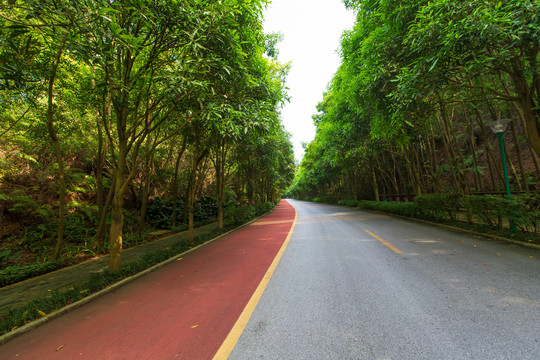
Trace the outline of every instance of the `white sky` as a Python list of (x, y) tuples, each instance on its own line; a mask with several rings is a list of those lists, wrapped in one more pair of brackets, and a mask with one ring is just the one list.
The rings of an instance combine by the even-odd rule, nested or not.
[(311, 116), (316, 113), (316, 105), (321, 101), (329, 83), (340, 64), (340, 58), (337, 52), (343, 31), (353, 27), (355, 18), (354, 12), (345, 9), (342, 0), (273, 0), (264, 13), (264, 29), (266, 33), (279, 32), (283, 34), (284, 40), (278, 44), (279, 54), (279, 61), (283, 63), (292, 62), (292, 67), (287, 78), (288, 93), (291, 99), (282, 110), (282, 117), (285, 128), (291, 133), (295, 152), (295, 157), (299, 162), (303, 155), (302, 142), (309, 143), (315, 137), (315, 129)]

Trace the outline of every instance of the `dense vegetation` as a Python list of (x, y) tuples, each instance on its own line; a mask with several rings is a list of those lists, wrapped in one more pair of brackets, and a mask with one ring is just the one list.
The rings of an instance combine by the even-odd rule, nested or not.
[[(264, 0), (168, 0), (87, 1), (79, 0), (19, 0), (0, 3), (0, 240), (0, 267), (15, 263), (50, 262), (66, 257), (86, 256), (111, 251), (110, 270), (120, 269), (122, 247), (142, 241), (152, 229), (193, 230), (196, 223), (217, 220), (221, 229), (225, 220), (233, 223), (246, 213), (235, 206), (252, 206), (276, 201), (292, 181), (294, 161), (290, 140), (279, 119), (279, 109), (286, 96), (283, 83), (288, 69), (276, 61), (276, 36), (263, 34), (261, 16)], [(256, 209), (269, 209), (267, 204)]]
[[(532, 0), (479, 0), (461, 1), (439, 0), (349, 0), (344, 3), (357, 12), (357, 20), (354, 28), (343, 35), (341, 45), (342, 64), (332, 80), (314, 118), (317, 129), (316, 137), (306, 148), (306, 152), (290, 192), (292, 196), (338, 200), (397, 200), (397, 194), (408, 195), (408, 199), (426, 194), (457, 194), (461, 199), (472, 194), (504, 192), (504, 176), (497, 138), (485, 124), (501, 118), (511, 119), (504, 137), (512, 193), (526, 194), (516, 200), (540, 216), (540, 168), (538, 158), (540, 151), (540, 2)], [(493, 205), (493, 199), (485, 198), (484, 208)]]

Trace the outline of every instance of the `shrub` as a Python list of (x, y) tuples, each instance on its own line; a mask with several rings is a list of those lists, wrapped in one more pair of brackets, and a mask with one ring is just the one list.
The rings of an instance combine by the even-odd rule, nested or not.
[(259, 216), (264, 214), (272, 210), (273, 206), (271, 202), (265, 202), (267, 203), (263, 203), (255, 205), (255, 212), (256, 216)]
[(464, 205), (472, 214), (477, 216), (483, 220), (488, 226), (496, 228), (502, 228), (502, 217), (509, 215), (509, 204), (507, 199), (501, 196), (495, 195), (470, 195), (464, 198)]
[(78, 212), (75, 212), (68, 214), (65, 220), (64, 229), (64, 234), (67, 241), (71, 242), (84, 244), (88, 240), (95, 235), (95, 227), (90, 225), (89, 220), (86, 215)]
[(355, 200), (347, 200), (345, 203), (346, 206), (352, 207), (356, 207), (358, 202)]
[(530, 193), (512, 197), (512, 204), (514, 211), (516, 225), (523, 231), (529, 233), (534, 233), (538, 232), (540, 224), (540, 193)]
[(428, 217), (436, 219), (441, 219), (447, 215), (451, 219), (455, 219), (456, 215), (464, 205), (462, 195), (458, 194), (429, 194), (415, 197), (415, 201), (417, 204), (419, 213)]
[[(174, 203), (172, 201), (166, 200), (156, 197), (148, 202), (146, 215), (146, 219), (153, 227), (161, 229), (168, 229), (172, 222), (173, 208)], [(199, 223), (206, 222), (217, 215), (217, 204), (216, 200), (210, 197), (201, 197), (195, 202), (194, 211), (194, 221)], [(176, 204), (177, 206), (177, 214), (176, 219), (177, 223), (183, 212), (186, 205), (184, 199), (179, 199)]]
[(326, 203), (333, 204), (337, 204), (337, 198), (334, 196), (324, 196), (320, 197), (321, 202)]
[(246, 207), (230, 207), (225, 210), (224, 215), (224, 220), (227, 225), (235, 225), (244, 223), (249, 221), (255, 217), (256, 212), (255, 207), (251, 206)]
[(205, 196), (198, 199), (195, 204), (194, 211), (194, 218), (195, 222), (203, 222), (213, 217), (217, 216), (217, 204), (216, 200), (210, 197)]
[(36, 263), (28, 265), (12, 265), (0, 270), (0, 287), (9, 285), (26, 279), (59, 269), (65, 265), (65, 261), (61, 260), (56, 261), (48, 261), (41, 263)]
[(502, 218), (513, 219), (517, 227), (522, 231), (528, 233), (535, 233), (538, 228), (540, 216), (540, 194), (536, 193), (513, 195), (509, 201), (505, 196), (495, 195), (471, 195), (466, 197), (464, 202), (467, 209), (480, 218), (489, 226), (495, 228), (502, 228)]
[[(153, 199), (148, 201), (146, 213), (146, 219), (154, 228), (164, 229), (169, 227), (171, 223), (171, 219), (173, 210), (173, 203), (169, 201), (164, 201), (159, 196)], [(182, 214), (184, 204), (183, 200), (177, 200), (177, 213)]]
[(411, 217), (415, 216), (417, 214), (418, 210), (417, 204), (413, 202), (387, 202), (365, 201), (358, 201), (358, 207), (386, 212), (399, 215)]

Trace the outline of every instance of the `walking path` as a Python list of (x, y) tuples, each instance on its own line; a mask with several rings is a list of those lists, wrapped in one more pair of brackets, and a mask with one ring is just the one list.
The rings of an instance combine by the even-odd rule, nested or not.
[(211, 359), (220, 347), (261, 282), (286, 240), (294, 221), (295, 209), (286, 201), (282, 201), (274, 211), (243, 228), (228, 234), (132, 282), (12, 340), (0, 346), (1, 359), (169, 359), (173, 358), (190, 359)]
[[(23, 305), (38, 297), (44, 297), (51, 291), (71, 285), (76, 282), (86, 280), (90, 274), (99, 272), (108, 268), (109, 260), (109, 255), (105, 255), (73, 266), (68, 267), (46, 274), (4, 287), (0, 288), (0, 313), (9, 308)], [(177, 242), (187, 240), (188, 238), (188, 231), (173, 235), (142, 245), (127, 249), (122, 252), (122, 263), (133, 261), (151, 251), (168, 248)], [(217, 223), (214, 223), (195, 229), (194, 236), (207, 234), (217, 229)]]

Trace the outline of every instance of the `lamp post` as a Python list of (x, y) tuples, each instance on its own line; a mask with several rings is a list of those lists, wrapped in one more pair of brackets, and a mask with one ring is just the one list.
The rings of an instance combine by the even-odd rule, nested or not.
[[(508, 174), (506, 159), (504, 147), (503, 135), (507, 125), (512, 119), (499, 119), (487, 123), (490, 127), (492, 131), (496, 134), (499, 140), (499, 143), (505, 183), (506, 194), (509, 201), (511, 197)], [(515, 213), (512, 207), (510, 209), (511, 214), (511, 218), (509, 220), (511, 233), (514, 234), (516, 233), (516, 226), (514, 221), (515, 217)]]

